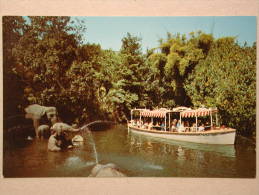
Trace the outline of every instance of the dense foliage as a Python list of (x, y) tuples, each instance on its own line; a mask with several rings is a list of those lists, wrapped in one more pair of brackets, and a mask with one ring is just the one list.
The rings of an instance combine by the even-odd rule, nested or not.
[(158, 47), (149, 50), (144, 54), (141, 47), (141, 39), (128, 33), (122, 40), (121, 51), (103, 50), (100, 45), (82, 42), (82, 36), (86, 29), (83, 21), (74, 21), (69, 17), (3, 17), (4, 81), (4, 117), (11, 116), (26, 106), (33, 103), (49, 106), (56, 106), (63, 120), (69, 123), (74, 122), (82, 123), (86, 121), (97, 119), (109, 119), (123, 122), (129, 118), (130, 109), (136, 107), (166, 107), (170, 108), (181, 105), (198, 107), (203, 105), (210, 107), (219, 107), (222, 123), (236, 128), (244, 134), (251, 135), (255, 130), (255, 114), (256, 96), (255, 92), (256, 82), (256, 46), (241, 46), (235, 42), (234, 38), (228, 37), (216, 39), (211, 35), (200, 32), (184, 35), (168, 33), (167, 37), (158, 42)]
[(241, 47), (234, 41), (234, 38), (221, 38), (214, 42), (210, 50), (206, 59), (200, 61), (198, 65), (196, 66), (195, 71), (189, 78), (185, 86), (186, 90), (194, 105), (197, 106), (204, 105), (210, 107), (216, 107), (219, 109), (222, 123), (236, 128), (243, 134), (250, 134), (254, 132), (256, 124), (256, 49), (255, 44), (252, 48), (247, 46)]

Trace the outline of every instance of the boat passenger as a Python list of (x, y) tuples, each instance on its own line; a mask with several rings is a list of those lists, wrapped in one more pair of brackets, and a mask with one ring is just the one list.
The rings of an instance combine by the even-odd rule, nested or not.
[(197, 130), (196, 122), (195, 124), (194, 122), (191, 128), (191, 132), (196, 132)]
[(200, 130), (200, 132), (205, 130), (204, 124), (201, 124), (198, 129), (199, 132)]
[(185, 128), (183, 122), (182, 122), (179, 127), (178, 129), (177, 127), (178, 132), (184, 132), (185, 130)]
[(137, 120), (137, 127), (141, 127), (141, 123), (140, 120)]
[(148, 125), (148, 130), (151, 130), (153, 126), (152, 120)]
[(155, 122), (157, 123), (153, 126), (155, 130), (159, 130), (160, 128), (159, 122)]
[(176, 125), (174, 124), (172, 124), (170, 131), (174, 131), (172, 132), (176, 131)]
[(172, 132), (176, 131), (176, 129), (177, 119), (174, 119), (172, 122), (171, 128), (170, 131), (174, 131)]
[(188, 121), (185, 121), (184, 125), (185, 127), (186, 132), (190, 132), (190, 126)]
[(160, 126), (162, 131), (165, 131), (165, 125), (163, 121)]
[(205, 125), (205, 130), (210, 130), (211, 127), (210, 126), (209, 122), (206, 122)]
[(142, 126), (142, 128), (148, 129), (149, 124), (147, 123), (149, 122), (145, 122)]
[(177, 122), (176, 128), (178, 129), (180, 126), (181, 125), (180, 120)]

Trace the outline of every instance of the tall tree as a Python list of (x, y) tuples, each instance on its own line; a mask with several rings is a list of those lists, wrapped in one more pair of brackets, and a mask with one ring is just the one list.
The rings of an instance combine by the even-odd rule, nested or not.
[(211, 44), (214, 38), (210, 35), (199, 32), (195, 33), (190, 33), (187, 40), (186, 35), (182, 35), (178, 34), (174, 35), (169, 32), (166, 40), (160, 39), (160, 46), (148, 57), (151, 68), (151, 71), (149, 81), (151, 83), (150, 94), (153, 98), (153, 102), (157, 102), (158, 106), (172, 107), (178, 105), (190, 105), (191, 103), (189, 98), (186, 93), (184, 89), (183, 84), (185, 80), (192, 72), (195, 67), (201, 59), (205, 58), (209, 50)]
[(13, 51), (15, 57), (17, 61), (17, 64), (14, 71), (26, 85), (24, 96), (24, 106), (28, 104), (34, 103), (57, 106), (58, 108), (65, 107), (68, 103), (68, 95), (66, 90), (70, 85), (65, 73), (70, 67), (76, 58), (76, 51), (79, 43), (78, 36), (74, 34), (75, 28), (70, 23), (70, 17), (29, 17), (27, 19), (28, 29), (19, 40)]
[(185, 84), (185, 88), (192, 101), (195, 106), (199, 106), (204, 105), (210, 107), (216, 107), (219, 109), (222, 123), (235, 128), (244, 135), (252, 135), (255, 131), (256, 123), (255, 125), (256, 117), (256, 49), (255, 45), (251, 47), (245, 46), (242, 47), (236, 43), (234, 38), (229, 37), (219, 39), (214, 42), (210, 50), (206, 59), (200, 61), (198, 65), (196, 66), (195, 71), (189, 78)]
[(22, 100), (21, 98), (23, 94), (23, 90), (22, 88), (23, 84), (15, 74), (13, 74), (12, 69), (16, 66), (16, 61), (13, 55), (13, 49), (19, 40), (23, 35), (26, 31), (27, 27), (25, 24), (25, 20), (21, 17), (15, 16), (4, 16), (3, 19), (3, 75), (3, 92), (4, 90), (3, 97), (3, 104), (4, 118), (9, 117), (7, 116), (15, 115), (19, 113), (19, 105)]

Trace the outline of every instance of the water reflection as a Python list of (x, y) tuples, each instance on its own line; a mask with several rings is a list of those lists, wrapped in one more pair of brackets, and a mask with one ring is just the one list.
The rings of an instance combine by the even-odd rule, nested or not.
[(201, 151), (206, 151), (219, 153), (224, 156), (229, 157), (236, 157), (235, 145), (219, 145), (203, 144), (193, 143), (171, 140), (164, 139), (152, 137), (150, 136), (145, 136), (138, 134), (129, 132), (128, 137), (128, 139), (131, 144), (131, 150), (133, 150), (133, 148), (138, 148), (138, 150), (142, 149), (147, 150), (154, 151), (154, 145), (160, 144), (161, 149), (160, 153), (161, 152), (165, 154), (171, 154), (176, 151), (181, 155), (185, 152), (183, 148), (190, 149)]
[(24, 144), (19, 144), (15, 147), (4, 147), (4, 176), (9, 177), (77, 177), (75, 176), (87, 177), (94, 166), (96, 162), (92, 142), (94, 140), (96, 147), (96, 156), (98, 153), (98, 159), (101, 164), (113, 163), (121, 169), (123, 173), (128, 176), (141, 177), (234, 177), (255, 177), (255, 152), (254, 147), (248, 144), (233, 146), (220, 146), (163, 140), (131, 133), (128, 133), (127, 129), (123, 126), (119, 126), (107, 131), (93, 132), (91, 140), (86, 134), (84, 137), (84, 144), (78, 146), (74, 149), (56, 153), (47, 151), (47, 140), (30, 141), (26, 140)]

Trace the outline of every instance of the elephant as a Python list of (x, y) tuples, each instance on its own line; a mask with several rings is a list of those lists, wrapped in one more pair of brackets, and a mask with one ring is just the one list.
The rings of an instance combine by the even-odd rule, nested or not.
[(40, 124), (40, 121), (45, 118), (44, 117), (45, 115), (46, 122), (50, 123), (52, 125), (58, 122), (58, 118), (57, 109), (54, 107), (49, 107), (43, 106), (36, 104), (32, 104), (34, 105), (30, 105), (25, 108), (25, 118), (34, 120), (33, 121), (33, 124), (35, 131), (36, 136), (38, 139), (39, 135), (38, 128)]
[(40, 125), (38, 128), (37, 133), (38, 131), (38, 136), (42, 138), (44, 138), (49, 137), (50, 133), (50, 127), (47, 125)]
[(75, 132), (80, 130), (80, 128), (75, 128), (72, 126), (65, 123), (59, 122), (55, 123), (51, 128), (51, 130), (58, 131), (56, 130), (65, 131), (70, 131)]
[(126, 177), (126, 175), (117, 170), (117, 169), (116, 165), (112, 164), (113, 163), (109, 163), (105, 165), (98, 164), (93, 168), (89, 176), (90, 177)]
[(61, 149), (60, 145), (59, 147), (60, 144), (56, 137), (56, 135), (52, 134), (54, 135), (51, 135), (48, 141), (48, 150), (50, 151), (57, 152), (55, 151), (60, 151)]
[(71, 140), (67, 138), (63, 131), (61, 130), (57, 130), (53, 132), (48, 141), (48, 150), (51, 151), (59, 151), (61, 150), (73, 148), (73, 144)]
[(80, 135), (76, 135), (72, 138), (72, 142), (83, 142), (84, 140), (84, 138)]

